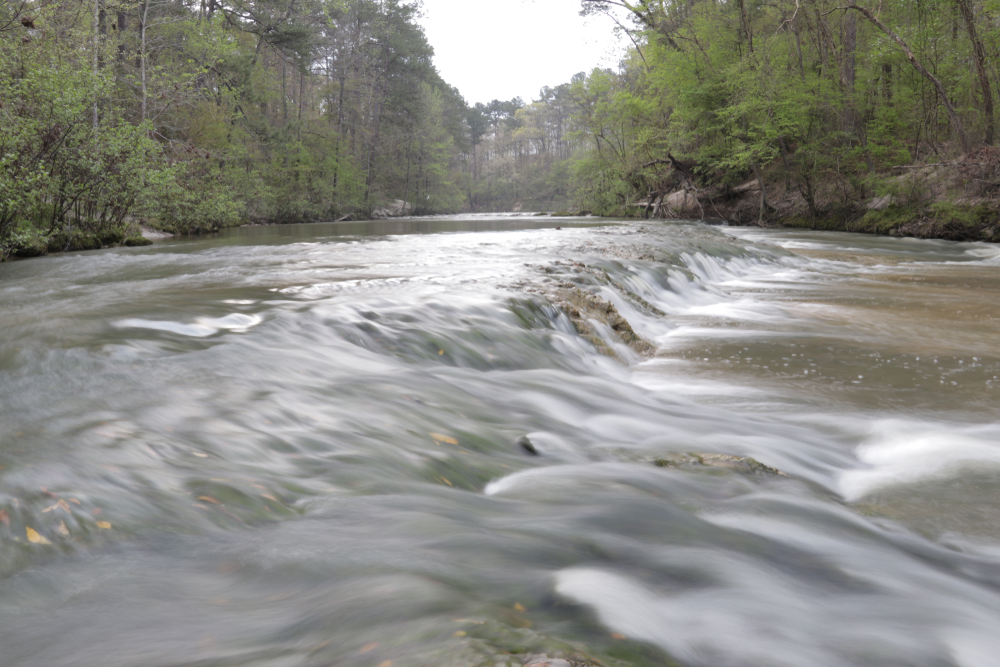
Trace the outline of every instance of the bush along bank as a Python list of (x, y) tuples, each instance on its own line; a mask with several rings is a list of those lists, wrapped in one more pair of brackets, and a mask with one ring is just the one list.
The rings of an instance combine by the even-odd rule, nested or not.
[(131, 226), (125, 229), (110, 230), (100, 234), (79, 229), (64, 229), (56, 231), (45, 232), (29, 227), (16, 230), (0, 243), (0, 261), (6, 261), (13, 258), (31, 258), (59, 252), (90, 250), (120, 246), (133, 247), (150, 245), (152, 242)]

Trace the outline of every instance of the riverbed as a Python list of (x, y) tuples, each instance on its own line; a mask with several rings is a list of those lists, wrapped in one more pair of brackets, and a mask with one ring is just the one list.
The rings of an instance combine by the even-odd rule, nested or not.
[[(520, 664), (527, 654), (559, 655), (606, 665), (992, 667), (1000, 646), (1000, 248), (985, 244), (669, 223), (475, 215), (437, 218), (238, 229), (214, 237), (56, 256), (0, 265), (0, 660), (3, 667), (381, 667)], [(629, 345), (607, 318), (566, 311), (567, 294), (612, 309), (646, 345)]]

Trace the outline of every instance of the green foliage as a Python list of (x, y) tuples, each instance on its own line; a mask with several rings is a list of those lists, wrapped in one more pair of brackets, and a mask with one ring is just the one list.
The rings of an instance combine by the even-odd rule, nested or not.
[[(420, 208), (430, 213), (460, 208), (466, 181), (455, 155), (468, 148), (467, 107), (459, 94), (439, 78), (431, 63), (432, 51), (416, 21), (418, 6), (403, 0), (223, 0), (196, 6), (164, 0), (139, 0), (115, 4), (99, 0), (100, 17), (67, 0), (6, 7), (0, 38), (0, 242), (13, 237), (25, 225), (53, 238), (52, 249), (119, 243), (135, 236), (137, 220), (182, 233), (199, 233), (246, 221), (289, 222), (366, 214), (388, 200), (420, 197)], [(35, 29), (20, 25), (19, 17), (30, 8)]]
[(932, 203), (929, 208), (932, 219), (939, 224), (951, 226), (975, 227), (996, 216), (995, 212), (984, 204), (971, 205), (964, 205), (946, 201)]
[[(590, 14), (626, 8), (634, 22), (630, 32), (636, 45), (618, 72), (597, 71), (573, 81), (576, 104), (571, 117), (582, 154), (576, 170), (580, 201), (606, 213), (651, 193), (676, 190), (686, 175), (671, 170), (667, 153), (685, 162), (697, 177), (695, 185), (723, 191), (758, 177), (782, 184), (784, 191), (799, 194), (812, 219), (843, 207), (855, 207), (891, 179), (877, 177), (893, 167), (923, 160), (937, 161), (960, 150), (960, 127), (975, 141), (988, 138), (993, 121), (975, 65), (975, 45), (953, 0), (918, 3), (893, 0), (878, 3), (878, 19), (907, 43), (918, 61), (939, 80), (958, 112), (960, 126), (951, 120), (934, 85), (910, 64), (898, 43), (862, 14), (832, 0), (778, 0), (774, 2), (689, 0), (630, 3), (584, 0), (583, 10)], [(1000, 2), (969, 0), (987, 57), (1000, 58)], [(994, 96), (999, 82), (987, 61)], [(899, 201), (916, 201), (909, 193)]]

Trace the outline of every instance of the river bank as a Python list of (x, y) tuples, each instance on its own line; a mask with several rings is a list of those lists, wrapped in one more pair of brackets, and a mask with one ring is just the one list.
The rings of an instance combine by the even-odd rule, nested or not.
[(732, 225), (851, 232), (889, 236), (958, 241), (1000, 242), (1000, 149), (988, 147), (962, 157), (923, 165), (901, 165), (863, 179), (831, 178), (826, 183), (804, 183), (788, 175), (781, 165), (762, 171), (761, 180), (752, 179), (733, 187), (714, 185), (700, 188), (682, 174), (678, 181), (685, 186), (669, 192), (658, 193), (635, 205), (643, 214), (662, 219), (699, 219), (722, 221)]

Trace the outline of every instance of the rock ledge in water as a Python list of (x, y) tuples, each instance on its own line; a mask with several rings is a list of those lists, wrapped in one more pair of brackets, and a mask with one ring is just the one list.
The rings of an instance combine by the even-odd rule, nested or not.
[(653, 460), (654, 465), (661, 467), (671, 467), (683, 469), (695, 469), (703, 467), (726, 469), (762, 476), (772, 476), (789, 477), (789, 475), (775, 468), (766, 465), (750, 457), (740, 457), (731, 455), (704, 453), (671, 453), (664, 457), (657, 458)]
[(599, 663), (590, 660), (551, 658), (544, 654), (541, 655), (527, 656), (524, 666), (527, 667), (601, 667)]
[(612, 303), (600, 297), (579, 288), (561, 290), (558, 294), (556, 303), (567, 315), (580, 335), (588, 340), (608, 356), (616, 356), (604, 340), (600, 338), (588, 320), (593, 319), (609, 326), (623, 343), (641, 355), (651, 355), (655, 350), (655, 346), (637, 334), (626, 319), (620, 314)]

